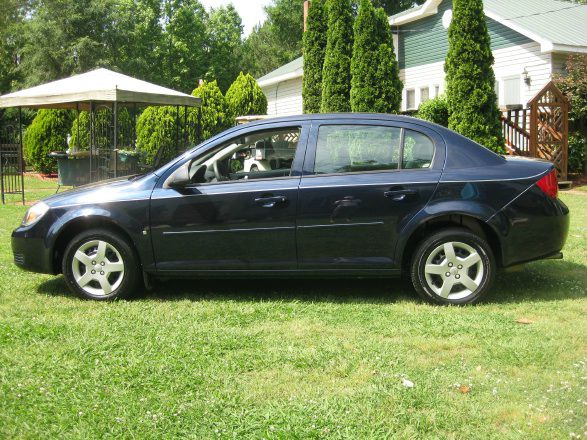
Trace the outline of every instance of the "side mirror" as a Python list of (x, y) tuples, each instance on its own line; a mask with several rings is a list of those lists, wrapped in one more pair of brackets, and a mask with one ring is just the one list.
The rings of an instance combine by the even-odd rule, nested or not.
[(171, 188), (181, 188), (186, 186), (191, 183), (190, 174), (190, 162), (188, 161), (177, 169), (169, 176), (165, 182), (164, 187)]

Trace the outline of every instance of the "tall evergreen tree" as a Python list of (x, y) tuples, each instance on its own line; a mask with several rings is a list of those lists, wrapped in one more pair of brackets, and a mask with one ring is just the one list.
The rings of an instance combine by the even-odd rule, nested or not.
[(327, 44), (323, 69), (321, 112), (346, 112), (351, 110), (350, 101), (350, 88), (351, 78), (350, 69), (353, 41), (352, 31), (353, 27), (353, 14), (350, 0), (328, 0), (327, 4), (328, 16)]
[(490, 40), (485, 19), (482, 0), (453, 0), (453, 17), (448, 31), (449, 47), (445, 65), (450, 128), (497, 152), (505, 152), (496, 94), (494, 90), (495, 76), (492, 67), (494, 60), (490, 45)]
[(249, 74), (244, 75), (242, 71), (230, 87), (226, 94), (226, 101), (231, 114), (234, 117), (249, 115), (263, 115), (267, 113), (267, 101), (266, 96), (253, 77)]
[(192, 93), (193, 96), (201, 98), (201, 106), (193, 110), (190, 115), (190, 119), (198, 128), (198, 133), (191, 134), (196, 143), (201, 142), (223, 131), (233, 125), (234, 120), (231, 118), (226, 99), (220, 90), (216, 81), (209, 82), (204, 80)]
[(399, 79), (399, 72), (393, 48), (391, 29), (387, 21), (387, 16), (383, 9), (375, 9), (371, 0), (361, 0), (357, 17), (354, 26), (354, 39), (353, 54), (351, 64), (351, 109), (356, 112), (374, 112), (393, 113), (399, 111), (402, 85)]
[(319, 113), (320, 111), (322, 96), (322, 74), (327, 41), (327, 16), (324, 3), (324, 0), (313, 0), (308, 13), (306, 24), (306, 30), (303, 37), (304, 66), (303, 67), (303, 88), (302, 92), (304, 113)]

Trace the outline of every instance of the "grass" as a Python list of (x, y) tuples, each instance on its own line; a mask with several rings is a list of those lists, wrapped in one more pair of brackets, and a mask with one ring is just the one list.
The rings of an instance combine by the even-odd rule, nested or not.
[[(462, 308), (431, 307), (417, 300), (406, 283), (390, 281), (197, 281), (167, 282), (134, 300), (102, 304), (70, 297), (62, 278), (26, 273), (12, 265), (9, 232), (20, 220), (26, 208), (14, 204), (0, 207), (0, 438), (41, 438), (253, 438), (257, 439), (328, 438), (566, 439), (587, 437), (587, 195), (576, 191), (560, 195), (572, 210), (572, 223), (564, 260), (532, 263), (516, 271), (500, 273), (494, 291), (479, 306)], [(412, 389), (402, 385), (403, 378), (416, 384)], [(41, 195), (45, 190), (38, 186), (31, 194)]]

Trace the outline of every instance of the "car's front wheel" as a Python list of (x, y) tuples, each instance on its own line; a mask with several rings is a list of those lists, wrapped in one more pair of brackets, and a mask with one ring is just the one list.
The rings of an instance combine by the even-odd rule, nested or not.
[(421, 297), (430, 302), (445, 305), (452, 304), (459, 305), (477, 303), (490, 288), (493, 281), (496, 268), (495, 261), (491, 248), (484, 239), (467, 230), (458, 228), (450, 228), (435, 233), (421, 242), (416, 251), (412, 260), (411, 275), (412, 281), (416, 290)]
[(85, 298), (97, 300), (109, 300), (129, 296), (138, 288), (140, 280), (138, 262), (131, 246), (118, 234), (107, 229), (93, 229), (79, 234), (73, 238), (66, 248), (62, 263), (62, 270), (68, 287), (76, 294)]

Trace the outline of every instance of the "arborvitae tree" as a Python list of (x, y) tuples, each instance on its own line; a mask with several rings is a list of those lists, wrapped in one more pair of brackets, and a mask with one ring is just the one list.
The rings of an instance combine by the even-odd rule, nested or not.
[(201, 98), (202, 102), (200, 107), (193, 109), (190, 113), (190, 119), (196, 127), (195, 132), (193, 135), (195, 143), (201, 142), (228, 128), (234, 124), (234, 119), (231, 118), (227, 103), (218, 86), (216, 81), (209, 82), (203, 81), (192, 93), (193, 96)]
[(253, 77), (248, 72), (245, 76), (242, 71), (231, 85), (226, 94), (226, 100), (230, 113), (234, 117), (249, 115), (263, 115), (267, 113), (267, 100), (265, 95)]
[(67, 135), (71, 126), (72, 114), (69, 110), (53, 110), (41, 109), (26, 130), (23, 141), (24, 145), (24, 153), (27, 164), (33, 167), (35, 171), (43, 173), (52, 173), (56, 172), (56, 160), (46, 156), (53, 151), (66, 151), (67, 147)]
[(485, 19), (482, 0), (453, 0), (453, 17), (448, 32), (449, 48), (445, 65), (450, 128), (497, 152), (505, 152), (496, 94), (494, 90), (495, 77), (492, 67), (494, 60), (490, 45), (490, 40)]
[(184, 109), (180, 108), (178, 113), (178, 109), (173, 106), (168, 106), (160, 107), (152, 106), (146, 108), (137, 120), (137, 131), (136, 148), (141, 155), (144, 162), (149, 165), (160, 165), (172, 159), (180, 153), (184, 142), (183, 136), (183, 126), (178, 127), (184, 120)]
[(400, 106), (402, 85), (399, 79), (399, 71), (393, 48), (391, 29), (387, 21), (387, 17), (383, 9), (375, 9), (371, 0), (361, 0), (357, 17), (354, 26), (354, 41), (351, 71), (352, 76), (350, 97), (352, 110), (356, 112), (376, 112), (391, 113), (398, 112)]
[(308, 13), (306, 24), (306, 30), (303, 36), (303, 51), (304, 55), (303, 76), (303, 88), (302, 92), (304, 113), (320, 113), (322, 94), (322, 76), (327, 40), (327, 32), (328, 28), (326, 11), (324, 3), (325, 0), (313, 0)]
[(351, 80), (350, 69), (353, 41), (352, 29), (353, 23), (353, 14), (350, 0), (327, 0), (328, 20), (327, 43), (323, 69), (321, 112), (346, 112), (351, 110), (350, 101), (350, 86)]
[[(85, 151), (89, 150), (90, 140), (90, 113), (82, 110), (73, 121), (69, 132), (71, 136), (69, 143), (70, 149), (81, 151)], [(132, 127), (134, 121), (127, 108), (122, 107), (118, 109), (117, 122), (118, 127), (117, 146), (119, 149), (130, 148), (132, 144), (133, 131)], [(97, 137), (95, 141), (95, 145), (101, 148), (111, 147), (112, 141), (111, 136), (106, 134), (112, 131), (97, 128), (96, 133)], [(97, 127), (111, 126), (113, 122), (111, 111), (100, 110), (95, 113), (95, 123)]]

